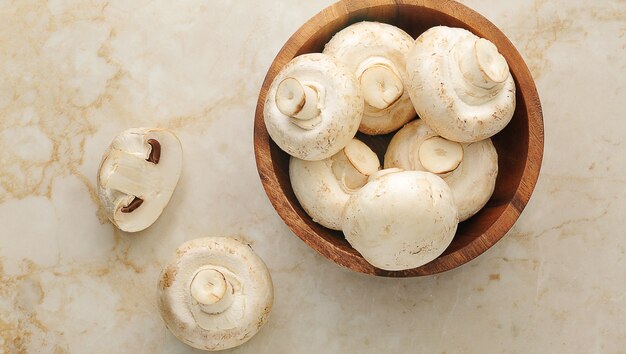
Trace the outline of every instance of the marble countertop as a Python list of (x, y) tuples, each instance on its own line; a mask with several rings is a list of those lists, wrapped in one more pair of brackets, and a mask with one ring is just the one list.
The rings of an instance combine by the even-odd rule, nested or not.
[[(353, 273), (320, 257), (290, 232), (269, 203), (258, 177), (253, 156), (252, 127), (257, 95), (267, 69), (284, 42), (305, 21), (333, 0), (299, 1), (207, 0), (48, 0), (0, 0), (0, 311), (0, 353), (190, 353), (195, 351), (176, 340), (166, 329), (156, 310), (155, 291), (159, 270), (180, 243), (197, 237), (241, 235), (268, 264), (275, 284), (275, 304), (267, 325), (247, 344), (231, 352), (244, 353), (626, 353), (626, 241), (623, 224), (626, 216), (626, 165), (624, 105), (626, 98), (626, 2), (622, 0), (585, 1), (557, 0), (462, 0), (496, 24), (515, 44), (533, 72), (544, 107), (546, 144), (542, 174), (530, 203), (513, 229), (489, 251), (465, 266), (437, 276), (408, 279), (383, 279)], [(156, 224), (144, 232), (132, 235), (119, 232), (105, 220), (95, 192), (95, 176), (102, 153), (117, 132), (136, 125), (172, 128), (181, 139), (185, 153), (183, 176), (170, 204)]]

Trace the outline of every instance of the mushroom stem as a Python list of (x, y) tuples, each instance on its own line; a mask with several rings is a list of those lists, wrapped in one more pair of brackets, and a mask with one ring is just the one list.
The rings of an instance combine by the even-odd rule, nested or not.
[(357, 189), (365, 185), (369, 176), (380, 169), (380, 163), (376, 154), (364, 143), (356, 139), (352, 139), (343, 150), (336, 154), (332, 159), (332, 169), (335, 176), (338, 180), (342, 182), (342, 186), (349, 192)]
[(402, 81), (390, 66), (383, 64), (374, 64), (366, 68), (362, 73), (359, 78), (364, 98), (366, 104), (379, 110), (385, 109), (389, 107), (399, 100), (403, 93), (404, 89)]
[(233, 301), (233, 289), (231, 284), (226, 279), (223, 273), (215, 269), (207, 268), (198, 271), (192, 279), (190, 287), (191, 296), (198, 304), (203, 312), (211, 314), (218, 314), (224, 311), (230, 307)]
[(295, 119), (304, 121), (312, 119), (319, 116), (320, 112), (318, 105), (318, 94), (317, 89), (309, 85), (303, 85), (299, 80), (290, 77), (282, 81), (279, 85), (276, 92), (276, 103), (278, 108), (283, 114)]
[(506, 81), (509, 75), (509, 68), (505, 58), (499, 53), (497, 47), (491, 42), (481, 37), (469, 48), (469, 52), (461, 53), (458, 57), (460, 70), (467, 81), (476, 86), (486, 89), (490, 89)]
[(133, 154), (119, 150), (113, 150), (110, 155), (115, 162), (112, 167), (111, 172), (101, 176), (101, 183), (104, 188), (110, 188), (131, 196), (134, 196), (143, 199), (156, 191), (161, 178), (157, 169), (155, 163), (147, 161), (145, 157), (137, 154)]
[(462, 145), (456, 142), (450, 141), (439, 136), (435, 136), (425, 140), (421, 145), (420, 143), (417, 153), (413, 155), (419, 157), (419, 161), (424, 168), (428, 171), (435, 174), (443, 174), (448, 173), (454, 170), (459, 166), (463, 159), (463, 150)]

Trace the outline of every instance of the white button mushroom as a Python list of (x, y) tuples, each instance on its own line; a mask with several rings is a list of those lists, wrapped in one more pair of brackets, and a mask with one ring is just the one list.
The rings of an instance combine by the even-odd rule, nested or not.
[(408, 124), (394, 135), (385, 154), (385, 168), (395, 167), (407, 170), (427, 171), (433, 173), (439, 174), (451, 188), (459, 213), (459, 220), (464, 222), (484, 207), (493, 193), (498, 172), (498, 159), (496, 150), (489, 138), (475, 143), (458, 143), (447, 140), (428, 127), (422, 120), (416, 120)]
[(341, 230), (342, 213), (350, 195), (367, 183), (368, 177), (380, 169), (380, 163), (378, 157), (367, 145), (356, 139), (352, 139), (343, 150), (329, 158), (321, 161), (305, 161), (294, 157), (290, 158), (289, 172), (291, 184), (295, 194), (302, 207), (314, 221), (330, 229)]
[(338, 64), (333, 57), (319, 53), (297, 56), (281, 70), (270, 86), (264, 107), (264, 119), (268, 133), (277, 145), (285, 152), (300, 159), (313, 161), (322, 160), (333, 155), (343, 148), (355, 135), (363, 115), (364, 104), (356, 78), (343, 66)]
[(451, 190), (441, 178), (428, 172), (412, 171), (403, 171), (395, 169), (390, 171), (384, 170), (375, 175), (365, 186), (351, 196), (344, 210), (343, 231), (347, 241), (371, 264), (381, 269), (393, 271), (405, 270), (421, 266), (433, 260), (445, 251), (451, 242), (457, 229), (458, 217)]
[(180, 141), (174, 133), (168, 130), (162, 129), (135, 128), (124, 131), (117, 136), (106, 151), (101, 162), (97, 179), (98, 194), (107, 216), (114, 225), (123, 231), (132, 232), (141, 231), (154, 223), (168, 203), (178, 182), (182, 168), (182, 149)]
[(161, 316), (170, 331), (181, 341), (195, 348), (212, 351), (224, 350), (241, 345), (253, 337), (265, 323), (271, 310), (273, 299), (273, 287), (271, 277), (265, 264), (253, 251), (249, 246), (233, 238), (224, 238), (212, 237), (193, 240), (185, 243), (178, 248), (172, 262), (164, 267), (158, 285), (158, 305)]
[(364, 133), (372, 135), (386, 134), (396, 130), (415, 117), (416, 113), (403, 83), (406, 79), (406, 57), (414, 41), (410, 35), (395, 26), (376, 22), (361, 22), (352, 25), (338, 32), (325, 46), (324, 53), (333, 56), (350, 68), (359, 80), (365, 101), (365, 111), (359, 130)]
[(459, 142), (476, 142), (493, 136), (504, 128), (512, 118), (515, 108), (515, 84), (505, 59), (498, 51), (495, 45), (488, 40), (480, 38), (464, 29), (439, 26), (428, 30), (418, 37), (407, 58), (407, 65), (409, 93), (414, 106), (420, 117), (436, 132), (447, 139)]

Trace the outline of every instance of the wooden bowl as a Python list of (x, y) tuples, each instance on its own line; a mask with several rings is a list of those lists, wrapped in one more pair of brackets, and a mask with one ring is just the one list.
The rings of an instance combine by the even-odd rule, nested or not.
[[(528, 201), (538, 178), (543, 152), (543, 118), (538, 94), (529, 70), (518, 52), (504, 34), (489, 21), (474, 11), (456, 2), (448, 0), (373, 0), (369, 1), (345, 0), (330, 6), (305, 23), (286, 43), (273, 62), (262, 86), (257, 105), (254, 130), (254, 142), (257, 167), (262, 183), (269, 198), (277, 212), (294, 233), (313, 249), (332, 261), (355, 271), (379, 276), (400, 277), (423, 276), (450, 270), (471, 260), (487, 250), (506, 234), (518, 218)], [(265, 126), (263, 116), (264, 103), (271, 82), (285, 64), (298, 55), (322, 51), (324, 46), (336, 32), (359, 21), (376, 21), (392, 24), (406, 31), (415, 38), (430, 27), (441, 25), (464, 28), (493, 42), (507, 60), (517, 88), (517, 106), (511, 123), (501, 132), (492, 138), (499, 156), (499, 172), (493, 196), (484, 208), (472, 218), (460, 224), (455, 237), (448, 249), (435, 260), (421, 267), (402, 271), (387, 271), (379, 269), (366, 262), (358, 252), (353, 249), (340, 232), (327, 229), (312, 221), (300, 205), (293, 192), (288, 175), (289, 156), (271, 141)], [(375, 150), (381, 159), (392, 135), (372, 137), (360, 134), (356, 136)]]

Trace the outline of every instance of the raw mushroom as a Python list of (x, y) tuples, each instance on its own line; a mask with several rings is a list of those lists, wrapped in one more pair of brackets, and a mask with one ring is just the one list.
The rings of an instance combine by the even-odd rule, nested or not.
[(325, 159), (340, 151), (355, 135), (363, 115), (363, 101), (357, 80), (346, 68), (336, 62), (334, 58), (320, 53), (298, 56), (287, 64), (276, 77), (269, 88), (264, 108), (264, 119), (268, 133), (277, 145), (285, 152), (300, 159), (313, 161)]
[(464, 222), (484, 207), (493, 193), (498, 172), (498, 158), (496, 150), (490, 139), (486, 139), (475, 143), (456, 143), (439, 136), (421, 120), (416, 120), (408, 124), (394, 135), (385, 154), (385, 168), (395, 167), (409, 170), (426, 171), (440, 175), (451, 188), (459, 213), (459, 220)]
[(325, 46), (324, 53), (334, 56), (351, 70), (359, 80), (365, 103), (365, 111), (359, 129), (363, 133), (373, 135), (386, 134), (396, 130), (415, 117), (416, 113), (404, 84), (406, 80), (406, 57), (414, 42), (413, 38), (401, 29), (391, 25), (377, 22), (362, 22), (352, 25), (338, 32)]
[(321, 161), (307, 161), (291, 157), (289, 167), (290, 180), (296, 197), (309, 216), (316, 222), (330, 229), (341, 230), (342, 213), (350, 195), (360, 188), (366, 183), (369, 176), (380, 169), (380, 163), (378, 157), (367, 145), (356, 139), (352, 139), (343, 150), (329, 158)]
[(421, 266), (437, 258), (449, 246), (457, 229), (458, 217), (451, 190), (441, 178), (429, 172), (393, 170), (381, 170), (363, 187), (350, 197), (343, 214), (343, 232), (348, 242), (371, 264), (381, 269), (393, 271), (405, 270)]
[(419, 116), (436, 132), (447, 139), (459, 142), (475, 142), (491, 137), (500, 131), (511, 121), (515, 108), (515, 84), (506, 61), (494, 44), (487, 40), (479, 37), (464, 29), (439, 26), (428, 30), (418, 37), (407, 58), (407, 65), (409, 93), (414, 106)]
[(121, 230), (129, 232), (137, 232), (145, 229), (154, 223), (168, 203), (177, 184), (182, 168), (182, 149), (180, 141), (174, 133), (166, 129), (134, 128), (125, 131), (116, 136), (104, 155), (100, 165), (97, 181), (98, 194), (107, 216), (112, 223)]
[(273, 303), (273, 287), (270, 274), (265, 264), (248, 245), (232, 238), (210, 237), (193, 240), (185, 243), (178, 248), (172, 261), (162, 271), (158, 285), (157, 302), (161, 316), (170, 331), (181, 341), (195, 348), (212, 351), (224, 350), (238, 346), (246, 342), (256, 334), (266, 321)]

